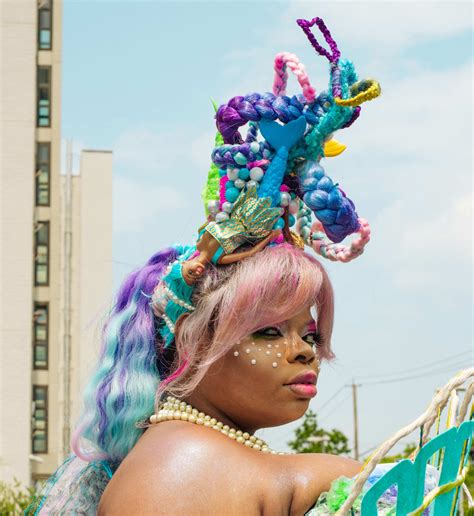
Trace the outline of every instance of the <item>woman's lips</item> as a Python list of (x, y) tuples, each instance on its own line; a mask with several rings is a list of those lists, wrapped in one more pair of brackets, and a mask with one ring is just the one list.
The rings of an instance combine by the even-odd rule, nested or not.
[(291, 391), (299, 396), (299, 397), (310, 398), (314, 397), (317, 393), (316, 385), (307, 383), (294, 383), (292, 384), (288, 384), (286, 385)]

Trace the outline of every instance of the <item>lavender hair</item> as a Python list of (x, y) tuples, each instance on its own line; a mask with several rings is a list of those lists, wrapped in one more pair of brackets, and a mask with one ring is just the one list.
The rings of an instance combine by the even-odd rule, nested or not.
[(287, 320), (305, 306), (316, 306), (318, 331), (323, 335), (322, 357), (328, 359), (333, 357), (330, 344), (333, 324), (333, 291), (328, 276), (321, 264), (313, 257), (289, 244), (281, 244), (264, 250), (240, 262), (225, 266), (208, 266), (207, 272), (196, 284), (192, 300), (196, 310), (177, 321), (173, 356), (166, 374), (158, 367), (166, 352), (162, 338), (157, 330), (162, 322), (155, 317), (150, 302), (151, 293), (169, 264), (180, 254), (177, 249), (168, 248), (152, 256), (144, 266), (127, 277), (118, 293), (116, 303), (104, 326), (102, 347), (98, 365), (85, 393), (85, 409), (73, 436), (72, 447), (75, 454), (86, 461), (107, 459), (119, 463), (132, 448), (144, 430), (136, 425), (151, 415), (165, 392), (182, 398), (192, 392), (205, 375), (210, 366), (230, 349), (236, 341), (262, 327)]

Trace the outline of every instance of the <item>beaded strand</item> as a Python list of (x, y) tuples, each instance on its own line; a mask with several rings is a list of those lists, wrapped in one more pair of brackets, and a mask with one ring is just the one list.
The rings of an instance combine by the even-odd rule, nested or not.
[(157, 413), (152, 415), (149, 419), (150, 423), (154, 425), (167, 420), (181, 420), (211, 428), (222, 433), (233, 440), (250, 448), (275, 455), (286, 455), (286, 452), (278, 452), (270, 448), (265, 441), (249, 433), (234, 429), (212, 417), (201, 412), (187, 403), (171, 396), (168, 396), (166, 402), (162, 403)]

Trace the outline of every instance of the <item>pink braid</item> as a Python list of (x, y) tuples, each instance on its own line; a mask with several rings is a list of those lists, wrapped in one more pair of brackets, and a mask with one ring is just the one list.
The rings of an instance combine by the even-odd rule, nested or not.
[(311, 228), (311, 244), (316, 253), (332, 261), (348, 262), (356, 258), (363, 253), (365, 245), (370, 241), (370, 227), (368, 222), (364, 218), (359, 218), (360, 228), (357, 234), (359, 235), (349, 246), (332, 243), (326, 238), (322, 224), (318, 221), (314, 222)]
[(285, 95), (288, 77), (287, 66), (295, 74), (302, 88), (303, 94), (309, 103), (313, 102), (316, 95), (316, 91), (311, 85), (304, 66), (296, 55), (288, 52), (283, 52), (276, 55), (274, 65), (275, 75), (273, 89), (273, 93), (276, 95)]

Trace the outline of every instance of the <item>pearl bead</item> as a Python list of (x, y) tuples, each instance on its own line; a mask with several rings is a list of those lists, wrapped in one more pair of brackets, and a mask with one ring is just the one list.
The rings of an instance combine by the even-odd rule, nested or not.
[(222, 210), (227, 213), (231, 213), (233, 207), (233, 203), (231, 203), (227, 201), (225, 201), (222, 205)]
[(291, 200), (291, 197), (289, 193), (287, 192), (280, 192), (280, 205), (285, 207), (288, 206)]
[(248, 348), (244, 351), (248, 354), (249, 354), (251, 350)]
[(240, 178), (235, 180), (234, 184), (236, 188), (241, 189), (245, 187), (246, 182)]
[(252, 359), (251, 362), (252, 365), (255, 365), (257, 363), (256, 359)]
[(271, 353), (270, 351), (266, 351), (265, 353), (268, 357)]
[(276, 368), (278, 364), (275, 362), (273, 362), (272, 365), (273, 368)]
[(239, 169), (235, 168), (231, 168), (227, 170), (227, 177), (230, 179), (228, 180), (235, 181), (238, 177)]
[(219, 201), (217, 200), (211, 200), (210, 202), (209, 200), (207, 207), (208, 207), (208, 211), (212, 214), (216, 214), (219, 210)]
[(251, 180), (258, 181), (260, 181), (263, 177), (264, 173), (261, 167), (255, 167), (250, 170), (250, 176)]
[(239, 352), (238, 351), (234, 351), (233, 355), (236, 357), (239, 356)]
[[(162, 403), (157, 413), (150, 416), (149, 420), (151, 424), (163, 421), (175, 419), (206, 426), (211, 428), (250, 448), (267, 453), (277, 453), (270, 449), (266, 443), (257, 437), (246, 432), (232, 428), (222, 422), (218, 421), (214, 418), (199, 411), (190, 405), (183, 401), (178, 400), (172, 397), (168, 397), (168, 401)], [(279, 455), (284, 455), (284, 452), (280, 452)]]
[(221, 211), (222, 212), (217, 213), (215, 217), (215, 221), (218, 222), (222, 222), (228, 219), (229, 219), (229, 214), (225, 212)]
[(258, 182), (252, 179), (248, 181), (247, 182), (246, 187), (247, 185), (247, 190), (248, 190), (253, 187), (259, 188), (258, 187)]
[(270, 348), (272, 347), (272, 344), (267, 344), (267, 347)]
[(275, 355), (278, 355), (276, 356), (280, 358), (282, 355), (283, 354), (279, 352)]

